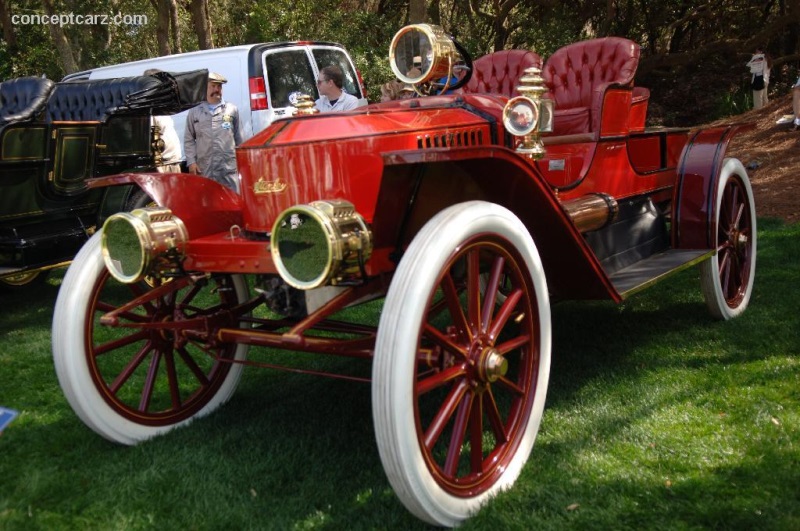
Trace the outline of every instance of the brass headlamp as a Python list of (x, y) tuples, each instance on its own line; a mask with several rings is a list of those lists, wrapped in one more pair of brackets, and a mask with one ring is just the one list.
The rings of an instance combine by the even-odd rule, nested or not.
[(371, 256), (372, 248), (371, 234), (362, 216), (356, 212), (352, 204), (343, 200), (328, 200), (290, 207), (279, 215), (274, 224), (271, 234), (271, 252), (275, 266), (283, 279), (294, 288), (309, 290), (326, 284), (339, 285), (363, 277), (364, 262)]
[(461, 57), (454, 43), (441, 27), (427, 24), (415, 24), (406, 26), (397, 32), (390, 45), (390, 65), (397, 78), (405, 83), (415, 85), (442, 78), (447, 78), (451, 75), (453, 66)]
[(184, 223), (167, 208), (155, 207), (114, 214), (107, 219), (103, 227), (102, 246), (103, 259), (111, 275), (120, 282), (128, 284), (137, 282), (149, 275), (171, 272), (184, 256), (185, 246), (188, 236)]

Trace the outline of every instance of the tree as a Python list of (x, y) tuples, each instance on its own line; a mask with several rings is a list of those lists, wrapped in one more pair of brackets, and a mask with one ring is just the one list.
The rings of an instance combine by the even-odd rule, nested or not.
[(5, 0), (0, 0), (0, 25), (2, 25), (2, 33), (3, 39), (6, 43), (9, 49), (14, 50), (17, 46), (16, 32), (14, 31), (14, 27), (11, 21), (11, 16), (12, 16), (10, 3)]
[(185, 5), (191, 16), (192, 21), (195, 33), (197, 37), (199, 49), (204, 50), (214, 48), (212, 32), (212, 25), (209, 15), (208, 4), (208, 0), (188, 0)]
[[(72, 47), (62, 27), (58, 24), (50, 23), (48, 27), (53, 43), (58, 53), (62, 66), (67, 74), (75, 72), (79, 70), (78, 64), (75, 59)], [(51, 17), (57, 13), (51, 0), (41, 0), (46, 14)]]
[(409, 0), (409, 23), (413, 24), (422, 23), (426, 22), (426, 6), (425, 0)]

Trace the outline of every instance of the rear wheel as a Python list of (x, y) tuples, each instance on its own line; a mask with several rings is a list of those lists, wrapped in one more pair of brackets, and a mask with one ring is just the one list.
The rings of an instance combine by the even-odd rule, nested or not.
[[(217, 326), (235, 327), (242, 326), (226, 311), (247, 298), (247, 288), (244, 279), (238, 276), (221, 275), (189, 283), (180, 278), (164, 284), (151, 281), (128, 285), (118, 283), (107, 272), (101, 254), (101, 233), (98, 233), (83, 247), (66, 274), (55, 306), (52, 343), (55, 366), (60, 384), (72, 408), (87, 425), (107, 439), (124, 444), (133, 444), (187, 423), (194, 418), (208, 414), (230, 398), (240, 378), (242, 365), (229, 362), (244, 359), (247, 351), (246, 345), (219, 343), (176, 325), (183, 321), (200, 318)], [(119, 326), (106, 326), (99, 321), (103, 315), (129, 304), (136, 298), (159, 286), (166, 288), (159, 297), (126, 308), (118, 314)]]
[(757, 247), (756, 216), (752, 189), (745, 169), (739, 161), (731, 158), (725, 160), (717, 186), (716, 218), (717, 234), (717, 255), (701, 264), (701, 285), (705, 300), (711, 314), (717, 318), (727, 320), (740, 315), (747, 307), (751, 296), (755, 274)]
[(543, 269), (535, 246), (524, 225), (508, 210), (490, 203), (476, 201), (452, 206), (434, 217), (415, 238), (400, 263), (388, 293), (379, 326), (373, 371), (373, 414), (380, 455), (390, 483), (405, 506), (418, 517), (435, 525), (454, 526), (469, 517), (489, 498), (515, 482), (532, 449), (542, 415), (549, 375), (551, 332), (548, 294)]
[(141, 208), (158, 206), (157, 205), (154, 200), (147, 195), (144, 191), (138, 188), (134, 187), (126, 203), (125, 211), (130, 211)]
[(7, 291), (13, 291), (26, 288), (32, 286), (43, 284), (46, 280), (50, 272), (46, 270), (44, 271), (39, 271), (27, 272), (4, 277), (0, 281), (0, 289)]

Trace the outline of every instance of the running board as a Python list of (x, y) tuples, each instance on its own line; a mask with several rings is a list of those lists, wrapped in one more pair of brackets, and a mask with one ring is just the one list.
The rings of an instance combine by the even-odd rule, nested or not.
[(688, 268), (714, 256), (715, 250), (669, 250), (649, 257), (618, 271), (611, 275), (610, 279), (617, 291), (624, 299), (639, 291), (640, 291), (673, 274)]

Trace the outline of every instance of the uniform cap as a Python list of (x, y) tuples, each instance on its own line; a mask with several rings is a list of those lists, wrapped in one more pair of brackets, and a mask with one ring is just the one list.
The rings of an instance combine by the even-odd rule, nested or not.
[(217, 73), (213, 72), (210, 72), (208, 76), (208, 81), (210, 82), (223, 84), (227, 83), (227, 79), (221, 75)]

